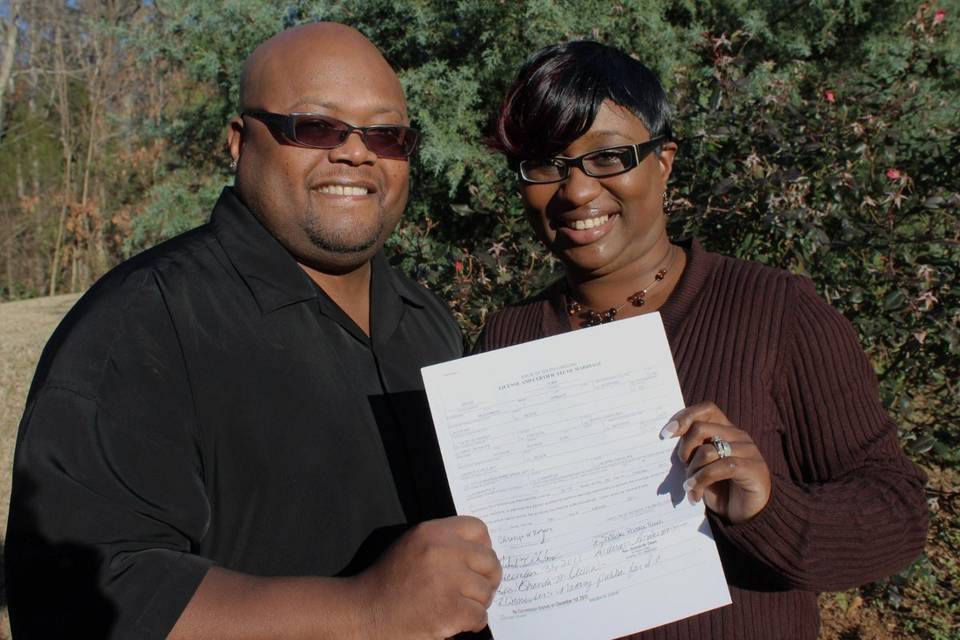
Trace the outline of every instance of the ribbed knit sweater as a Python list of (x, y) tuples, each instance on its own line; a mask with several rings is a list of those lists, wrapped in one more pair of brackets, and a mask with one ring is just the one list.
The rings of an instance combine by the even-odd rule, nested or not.
[[(845, 589), (894, 573), (912, 561), (924, 547), (927, 521), (923, 474), (902, 454), (895, 425), (879, 403), (876, 378), (849, 323), (818, 296), (809, 280), (780, 270), (703, 251), (696, 241), (681, 243), (688, 259), (684, 274), (660, 310), (686, 404), (714, 401), (734, 424), (751, 434), (772, 473), (772, 492), (767, 506), (749, 522), (733, 526), (710, 512), (709, 516), (731, 592), (731, 605), (629, 637), (641, 639), (815, 640), (821, 623), (815, 592)], [(498, 312), (489, 319), (476, 350), (492, 350), (570, 330), (561, 286), (557, 283), (534, 298)], [(667, 596), (684, 599), (684, 592)]]

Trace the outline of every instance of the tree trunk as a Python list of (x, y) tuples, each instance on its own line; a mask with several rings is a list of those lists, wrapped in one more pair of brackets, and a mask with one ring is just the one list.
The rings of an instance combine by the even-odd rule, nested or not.
[(66, 219), (71, 201), (72, 161), (71, 128), (69, 107), (68, 80), (65, 61), (61, 26), (59, 23), (55, 29), (54, 43), (55, 47), (55, 75), (57, 79), (57, 101), (60, 114), (60, 136), (65, 166), (64, 167), (62, 202), (50, 271), (50, 279), (48, 292), (50, 296), (56, 295), (60, 258)]
[[(45, 215), (49, 210), (45, 201), (41, 201), (40, 165), (37, 151), (34, 145), (27, 145), (27, 154), (31, 189), (30, 196), (34, 199), (33, 216), (33, 250), (28, 253), (32, 267), (30, 279), (30, 288), (41, 292), (46, 278), (46, 241), (44, 230)], [(38, 23), (42, 22), (39, 18), (35, 2), (30, 2), (26, 7), (27, 34), (28, 48), (27, 58), (31, 63), (29, 67), (29, 85), (27, 91), (27, 106), (30, 122), (35, 122), (37, 117), (37, 96), (39, 92), (39, 77), (37, 61), (39, 39), (36, 35)]]
[(7, 19), (0, 19), (0, 33), (3, 39), (0, 55), (0, 134), (3, 130), (6, 102), (5, 98), (7, 87), (11, 76), (15, 57), (18, 32), (18, 22), (20, 11), (20, 0), (11, 0)]
[(14, 264), (13, 257), (15, 234), (10, 233), (4, 252), (5, 256), (5, 261), (7, 285), (7, 291), (6, 300), (14, 300), (16, 296), (16, 280), (14, 270)]

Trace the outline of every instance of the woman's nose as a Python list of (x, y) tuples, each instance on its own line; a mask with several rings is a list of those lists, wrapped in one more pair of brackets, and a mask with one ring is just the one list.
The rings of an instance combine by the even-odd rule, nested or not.
[(576, 207), (582, 206), (595, 199), (600, 193), (602, 187), (598, 179), (587, 175), (578, 167), (571, 167), (567, 177), (561, 184), (558, 194), (563, 200)]

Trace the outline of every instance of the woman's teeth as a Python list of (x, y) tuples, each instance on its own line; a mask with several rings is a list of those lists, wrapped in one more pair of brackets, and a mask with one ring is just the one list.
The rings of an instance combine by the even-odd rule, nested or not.
[(584, 219), (579, 219), (567, 224), (568, 226), (576, 230), (585, 230), (600, 226), (609, 220), (609, 215), (603, 215), (601, 216)]
[(324, 185), (318, 188), (319, 192), (326, 194), (338, 195), (357, 196), (367, 195), (369, 189), (363, 187), (336, 185)]

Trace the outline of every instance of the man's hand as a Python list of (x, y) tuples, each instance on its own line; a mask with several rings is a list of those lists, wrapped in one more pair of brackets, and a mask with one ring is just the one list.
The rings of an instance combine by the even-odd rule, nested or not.
[(486, 527), (482, 521), (467, 515), (424, 522), (414, 527), (393, 544), (374, 566), (357, 576), (364, 605), (368, 607), (365, 617), (366, 637), (424, 640), (449, 638), (463, 631), (481, 631), (486, 624), (488, 608), (500, 583), (502, 572)]

